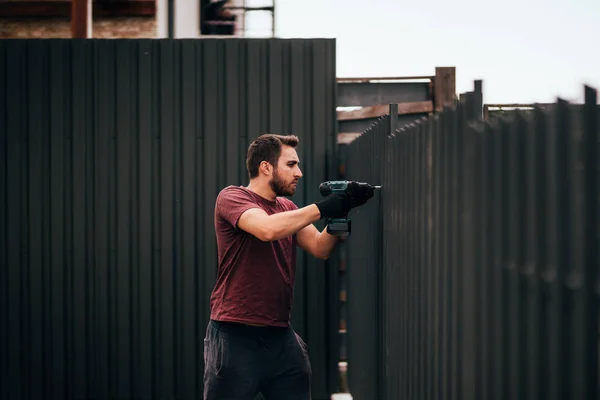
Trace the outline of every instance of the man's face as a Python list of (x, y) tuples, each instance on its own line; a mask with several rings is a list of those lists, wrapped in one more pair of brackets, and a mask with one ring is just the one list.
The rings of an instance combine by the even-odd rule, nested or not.
[(271, 188), (277, 196), (293, 196), (295, 193), (297, 184), (302, 175), (302, 173), (299, 167), (299, 159), (297, 153), (293, 147), (283, 145), (280, 157), (276, 168), (274, 168), (272, 177), (270, 183)]

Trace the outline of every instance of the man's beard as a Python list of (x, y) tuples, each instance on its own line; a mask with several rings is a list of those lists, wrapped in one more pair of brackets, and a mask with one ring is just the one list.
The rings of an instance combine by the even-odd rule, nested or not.
[(296, 189), (293, 185), (289, 184), (289, 185), (285, 183), (285, 181), (281, 179), (276, 170), (275, 170), (272, 178), (270, 182), (270, 186), (274, 193), (278, 196), (293, 196), (295, 193), (295, 189)]

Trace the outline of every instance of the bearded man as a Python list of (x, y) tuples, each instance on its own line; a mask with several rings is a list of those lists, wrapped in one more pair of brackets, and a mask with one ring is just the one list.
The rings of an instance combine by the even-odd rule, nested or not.
[(320, 233), (313, 223), (323, 218), (344, 216), (350, 209), (366, 203), (373, 195), (373, 190), (352, 183), (346, 192), (333, 194), (300, 209), (288, 198), (294, 195), (302, 174), (296, 149), (299, 142), (297, 136), (266, 134), (259, 137), (249, 145), (246, 162), (249, 178), (248, 186), (228, 186), (218, 194), (215, 206), (214, 221), (218, 250), (218, 265), (217, 280), (210, 299), (211, 314), (204, 341), (204, 400), (242, 399), (251, 400), (260, 392), (266, 400), (309, 400), (311, 396), (311, 369), (306, 345), (290, 324), (296, 268), (295, 264), (297, 247), (319, 259), (327, 259), (338, 241), (338, 237), (328, 234), (326, 228)]

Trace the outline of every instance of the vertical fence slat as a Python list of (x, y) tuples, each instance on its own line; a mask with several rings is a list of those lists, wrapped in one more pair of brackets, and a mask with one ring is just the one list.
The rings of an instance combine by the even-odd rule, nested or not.
[[(198, 140), (197, 127), (202, 118), (196, 114), (198, 106), (196, 102), (197, 71), (194, 67), (196, 59), (196, 47), (193, 41), (182, 42), (181, 61), (181, 81), (186, 83), (182, 86), (181, 96), (182, 114), (181, 130), (181, 234), (181, 269), (178, 279), (178, 286), (182, 289), (178, 296), (178, 306), (181, 311), (179, 315), (178, 328), (179, 333), (177, 351), (181, 355), (178, 363), (179, 383), (178, 391), (182, 397), (191, 398), (201, 397), (198, 379), (202, 372), (200, 363), (202, 359), (203, 347), (196, 337), (202, 337), (201, 324), (205, 321), (197, 310), (198, 300), (202, 292), (198, 279), (198, 272), (195, 267), (198, 252), (196, 240), (198, 233), (198, 199), (195, 184), (198, 180), (196, 163), (198, 151), (197, 146)], [(238, 158), (237, 147), (235, 154), (234, 158)]]
[(548, 399), (549, 393), (548, 357), (549, 339), (550, 333), (548, 329), (547, 288), (544, 278), (548, 256), (548, 229), (549, 225), (548, 216), (548, 192), (549, 178), (546, 170), (548, 154), (548, 139), (547, 135), (548, 127), (548, 118), (546, 112), (539, 109), (534, 112), (535, 135), (535, 181), (536, 199), (535, 226), (537, 239), (535, 251), (535, 263), (534, 280), (537, 287), (537, 309), (533, 310), (538, 312), (537, 328), (540, 336), (532, 339), (535, 343), (540, 362), (534, 366), (536, 370), (536, 378), (532, 385), (532, 391), (536, 391), (540, 399)]
[(507, 371), (511, 371), (508, 375), (508, 389), (510, 398), (519, 399), (519, 383), (522, 378), (521, 373), (522, 362), (520, 358), (521, 353), (519, 347), (521, 325), (519, 319), (521, 308), (519, 302), (519, 292), (518, 287), (520, 282), (519, 275), (521, 265), (518, 252), (523, 239), (519, 227), (523, 217), (521, 213), (522, 207), (520, 200), (524, 194), (520, 190), (518, 182), (523, 173), (522, 160), (522, 147), (520, 143), (524, 133), (519, 130), (518, 119), (510, 121), (511, 125), (506, 127), (505, 135), (506, 150), (510, 157), (506, 162), (507, 185), (506, 190), (506, 210), (507, 214), (506, 251), (504, 268), (507, 282), (507, 297), (506, 301), (507, 313), (506, 325), (507, 339)]
[(524, 333), (521, 338), (523, 363), (521, 367), (523, 371), (521, 396), (526, 399), (538, 399), (537, 377), (539, 372), (539, 348), (538, 344), (540, 337), (539, 325), (540, 317), (540, 305), (539, 286), (536, 273), (537, 265), (537, 247), (539, 243), (539, 233), (536, 218), (540, 205), (540, 196), (538, 176), (538, 154), (536, 133), (537, 113), (528, 117), (525, 122), (524, 131), (523, 171), (522, 176), (524, 188), (523, 217), (523, 233), (522, 244), (523, 248), (521, 272), (522, 276), (522, 321)]
[(599, 150), (600, 114), (597, 104), (598, 100), (597, 91), (586, 85), (585, 90), (585, 104), (583, 110), (582, 162), (583, 174), (582, 183), (584, 210), (582, 218), (583, 255), (582, 278), (581, 303), (582, 313), (578, 331), (582, 338), (578, 335), (576, 342), (581, 345), (575, 363), (574, 373), (579, 374), (579, 379), (574, 382), (576, 391), (573, 395), (582, 398), (597, 398), (599, 389), (597, 384), (598, 376), (598, 358), (594, 350), (598, 342), (598, 283), (600, 263), (598, 248), (600, 241), (600, 221), (598, 217), (599, 193), (600, 186), (599, 179)]
[(440, 298), (441, 300), (440, 267), (442, 258), (440, 240), (441, 236), (440, 231), (440, 223), (441, 203), (440, 199), (441, 187), (441, 180), (440, 176), (441, 168), (441, 151), (440, 140), (443, 125), (438, 115), (433, 118), (433, 129), (431, 137), (431, 154), (432, 173), (431, 186), (432, 209), (430, 217), (432, 240), (432, 305), (433, 309), (432, 316), (432, 370), (431, 395), (432, 399), (440, 398), (441, 392), (441, 382), (440, 378), (442, 374), (441, 353), (441, 325), (440, 321), (441, 309)]
[(25, 112), (24, 107), (25, 99), (18, 95), (22, 87), (26, 87), (25, 64), (25, 57), (26, 47), (10, 41), (6, 44), (6, 59), (11, 61), (6, 66), (6, 74), (7, 78), (6, 87), (6, 95), (13, 100), (6, 102), (7, 152), (6, 167), (8, 172), (7, 177), (6, 205), (7, 209), (7, 229), (10, 234), (6, 236), (7, 260), (7, 320), (12, 322), (6, 325), (7, 337), (7, 349), (6, 358), (9, 366), (7, 380), (8, 384), (7, 391), (8, 397), (18, 397), (27, 395), (26, 377), (23, 373), (25, 365), (23, 357), (25, 353), (22, 348), (24, 339), (22, 333), (22, 319), (26, 312), (23, 300), (28, 293), (22, 293), (21, 276), (24, 266), (22, 240), (25, 223), (22, 217), (23, 207), (27, 200), (23, 195), (23, 187), (26, 183), (26, 177), (21, 160), (25, 158), (24, 149), (26, 142)]
[(447, 108), (441, 116), (440, 153), (440, 198), (439, 228), (440, 260), (439, 266), (440, 272), (440, 297), (439, 301), (440, 307), (440, 360), (441, 366), (440, 389), (439, 397), (450, 399), (449, 384), (451, 368), (449, 364), (449, 341), (451, 337), (448, 327), (449, 321), (449, 306), (451, 302), (449, 295), (448, 262), (449, 258), (447, 241), (449, 236), (448, 227), (449, 203), (449, 170), (448, 155), (449, 151), (448, 142), (448, 137), (451, 133), (451, 127), (449, 123), (449, 118), (450, 110)]
[[(403, 394), (405, 386), (404, 376), (404, 368), (407, 361), (405, 348), (406, 338), (404, 332), (405, 324), (385, 324), (385, 320), (396, 317), (398, 312), (405, 319), (405, 296), (406, 292), (404, 274), (406, 263), (404, 256), (404, 249), (405, 241), (399, 240), (404, 232), (401, 228), (405, 217), (404, 209), (406, 193), (403, 186), (404, 180), (395, 180), (391, 179), (394, 168), (390, 166), (388, 182), (388, 190), (393, 190), (394, 196), (391, 200), (390, 205), (394, 204), (394, 218), (388, 234), (392, 236), (392, 243), (396, 244), (391, 252), (393, 261), (389, 264), (384, 266), (386, 293), (393, 293), (398, 290), (400, 295), (391, 295), (387, 298), (389, 314), (386, 314), (385, 319), (379, 323), (385, 330), (387, 338), (397, 338), (383, 344), (389, 351), (385, 353), (385, 366), (388, 378), (392, 382), (388, 382), (388, 389), (385, 394), (386, 399), (393, 393)], [(403, 130), (396, 132), (394, 156), (398, 163), (398, 172), (402, 177), (406, 172), (406, 168), (402, 168), (405, 164), (406, 159), (403, 152), (405, 148)], [(390, 360), (395, 353), (401, 355), (395, 366), (390, 364)]]
[(459, 202), (460, 232), (461, 239), (459, 265), (464, 271), (460, 279), (462, 288), (458, 291), (461, 298), (461, 307), (459, 311), (463, 318), (462, 331), (459, 339), (462, 347), (461, 356), (461, 399), (476, 399), (475, 389), (478, 371), (476, 367), (477, 363), (476, 354), (478, 348), (477, 323), (478, 314), (477, 309), (479, 302), (477, 294), (477, 270), (476, 261), (477, 257), (476, 232), (475, 224), (477, 216), (476, 189), (478, 181), (476, 173), (479, 169), (477, 162), (477, 132), (474, 127), (464, 125), (465, 120), (461, 119), (461, 126), (462, 133), (460, 143), (464, 153), (459, 158), (460, 169), (459, 174), (462, 188)]
[[(304, 169), (305, 192), (308, 202), (312, 202), (320, 196), (318, 189), (320, 183), (325, 181), (327, 168), (327, 148), (325, 136), (319, 129), (327, 119), (327, 108), (326, 103), (328, 87), (325, 75), (313, 72), (327, 67), (327, 53), (324, 41), (317, 41), (310, 49), (310, 55), (305, 58), (307, 74), (310, 78), (310, 91), (307, 96), (310, 106), (305, 109), (312, 116), (308, 131), (303, 135), (301, 151), (309, 153), (307, 160), (310, 169)], [(331, 288), (326, 287), (328, 262), (310, 257), (306, 257), (307, 276), (309, 285), (306, 289), (307, 310), (311, 318), (306, 337), (314, 376), (312, 381), (313, 395), (320, 398), (327, 397), (327, 380), (330, 369), (326, 367), (328, 355), (326, 345), (328, 341), (326, 327), (328, 327), (328, 309), (327, 304), (328, 290), (336, 291), (333, 281)], [(274, 72), (270, 78), (269, 85), (274, 85), (273, 94), (283, 91), (283, 74)], [(279, 130), (283, 128), (283, 120), (278, 117), (271, 117), (269, 129)], [(282, 58), (283, 50), (281, 46), (275, 46), (271, 49), (275, 52), (269, 56), (269, 60), (277, 60)], [(273, 96), (270, 101), (271, 116), (279, 113), (284, 110), (279, 105), (274, 106)], [(324, 221), (315, 222), (316, 227), (321, 231), (324, 227)]]
[(407, 289), (406, 308), (407, 312), (405, 320), (407, 324), (407, 339), (406, 343), (407, 361), (408, 365), (406, 370), (407, 398), (414, 398), (416, 395), (415, 384), (416, 372), (418, 371), (417, 358), (417, 350), (415, 341), (416, 337), (415, 332), (418, 329), (415, 316), (416, 312), (418, 282), (416, 276), (415, 243), (416, 233), (414, 227), (415, 214), (416, 176), (416, 167), (415, 163), (416, 157), (414, 143), (416, 135), (416, 127), (412, 123), (406, 133), (406, 152), (405, 157), (407, 161), (406, 175), (405, 180), (406, 195), (406, 220), (405, 231), (406, 243), (406, 273), (405, 277), (407, 284)]
[[(216, 247), (216, 241), (214, 235), (214, 228), (209, 224), (213, 220), (215, 200), (220, 188), (220, 177), (214, 168), (218, 163), (220, 154), (218, 143), (220, 135), (218, 123), (218, 106), (220, 97), (218, 84), (219, 80), (219, 72), (218, 65), (215, 61), (219, 55), (216, 41), (208, 41), (202, 47), (202, 73), (201, 77), (203, 94), (202, 113), (202, 147), (201, 154), (202, 164), (200, 180), (205, 183), (202, 188), (203, 194), (203, 217), (202, 221), (203, 237), (203, 258), (200, 262), (210, 267), (205, 270), (203, 278), (206, 283), (203, 304), (208, 304), (210, 300), (210, 294), (216, 280), (217, 262), (216, 256), (213, 252)], [(257, 53), (255, 58), (261, 60)], [(208, 315), (204, 323), (208, 322)], [(207, 328), (203, 327), (203, 333)]]
[(115, 43), (108, 41), (103, 43), (98, 43), (94, 48), (94, 82), (94, 112), (97, 117), (94, 122), (94, 157), (93, 166), (95, 174), (93, 181), (94, 197), (94, 254), (95, 266), (93, 279), (94, 283), (94, 290), (97, 295), (94, 300), (94, 333), (96, 349), (95, 360), (95, 377), (94, 381), (95, 391), (100, 397), (107, 397), (114, 394), (114, 379), (116, 371), (108, 368), (115, 356), (113, 342), (114, 335), (112, 331), (114, 326), (109, 308), (116, 297), (110, 291), (111, 286), (109, 281), (114, 275), (113, 261), (111, 252), (114, 235), (114, 231), (110, 230), (111, 202), (111, 171), (114, 165), (112, 154), (116, 114), (113, 100), (115, 96), (115, 80), (114, 69), (109, 67), (114, 63)]
[[(223, 103), (225, 111), (224, 116), (224, 130), (220, 134), (225, 140), (225, 156), (228, 162), (224, 167), (226, 171), (225, 176), (225, 185), (239, 185), (245, 182), (246, 178), (245, 174), (240, 176), (240, 164), (245, 164), (245, 159), (240, 156), (240, 141), (245, 141), (240, 129), (243, 124), (239, 117), (240, 109), (242, 105), (239, 100), (240, 94), (239, 69), (244, 65), (241, 61), (240, 56), (243, 42), (233, 41), (227, 41), (224, 46), (223, 63), (225, 66), (225, 71), (223, 71), (224, 88)], [(280, 98), (281, 94), (278, 95), (274, 98)]]
[[(7, 211), (8, 185), (7, 179), (8, 161), (8, 148), (7, 103), (9, 100), (9, 94), (7, 88), (7, 77), (6, 46), (4, 42), (0, 42), (0, 131), (5, 133), (0, 135), (0, 264), (7, 267), (0, 269), (0, 326), (8, 327), (8, 232), (8, 215)], [(0, 359), (0, 397), (8, 399), (10, 390), (8, 379), (9, 370), (8, 347), (8, 329), (0, 329), (0, 350), (5, 356)], [(46, 312), (50, 311), (46, 308)]]
[(517, 135), (522, 135), (521, 141), (523, 148), (520, 153), (519, 166), (523, 169), (518, 173), (520, 181), (520, 195), (517, 199), (521, 199), (518, 206), (521, 210), (520, 220), (521, 228), (519, 240), (516, 244), (521, 247), (519, 265), (517, 265), (519, 275), (520, 317), (517, 326), (520, 330), (518, 338), (519, 342), (520, 366), (521, 371), (519, 393), (522, 398), (531, 398), (528, 394), (529, 387), (532, 377), (531, 361), (532, 347), (535, 348), (535, 343), (530, 343), (531, 332), (535, 332), (535, 314), (532, 315), (532, 306), (535, 300), (535, 287), (532, 283), (533, 271), (533, 252), (536, 246), (531, 237), (534, 230), (533, 218), (535, 207), (534, 153), (532, 149), (533, 144), (531, 118), (522, 121), (521, 130)]
[(398, 280), (391, 280), (389, 289), (394, 290), (397, 285), (401, 293), (399, 303), (400, 317), (406, 322), (402, 324), (393, 321), (394, 315), (390, 316), (391, 336), (396, 332), (400, 332), (399, 338), (400, 362), (394, 362), (394, 358), (391, 353), (387, 356), (390, 363), (390, 368), (396, 372), (391, 379), (399, 379), (400, 391), (402, 397), (408, 398), (410, 389), (410, 370), (411, 364), (409, 347), (411, 323), (409, 319), (410, 308), (410, 285), (409, 276), (410, 266), (408, 229), (409, 211), (409, 199), (411, 194), (409, 190), (409, 176), (410, 164), (408, 140), (406, 130), (402, 128), (399, 145), (400, 149), (399, 154), (401, 175), (402, 179), (398, 181), (400, 188), (399, 201), (399, 219), (397, 228), (398, 232), (397, 240), (398, 246), (398, 261), (388, 267), (399, 270), (398, 279), (402, 283), (398, 285)]
[(427, 328), (425, 323), (427, 315), (427, 293), (425, 285), (426, 281), (426, 258), (424, 251), (426, 248), (424, 237), (425, 230), (423, 225), (425, 220), (424, 215), (424, 209), (426, 206), (426, 198), (424, 195), (424, 187), (426, 183), (426, 178), (424, 174), (424, 162), (425, 150), (423, 145), (423, 141), (426, 137), (427, 122), (423, 120), (420, 126), (416, 140), (416, 154), (418, 173), (416, 176), (417, 182), (417, 201), (416, 232), (418, 235), (415, 251), (417, 255), (418, 291), (419, 293), (417, 307), (418, 328), (415, 333), (418, 340), (418, 359), (417, 394), (417, 399), (423, 399), (425, 394), (425, 386), (424, 379), (426, 364), (425, 356), (426, 354)]
[[(291, 78), (290, 86), (293, 93), (301, 93), (301, 96), (294, 96), (289, 100), (290, 112), (289, 119), (294, 133), (301, 137), (311, 129), (306, 124), (307, 103), (306, 98), (310, 92), (306, 85), (305, 79), (308, 72), (303, 62), (304, 52), (303, 42), (295, 40), (290, 45), (289, 65)], [(295, 296), (293, 307), (294, 311), (292, 319), (293, 326), (301, 337), (306, 338), (307, 332), (307, 305), (303, 296)], [(304, 252), (297, 252), (296, 259), (297, 263), (295, 292), (306, 293), (308, 286), (306, 271), (306, 256)], [(306, 143), (302, 139), (301, 149), (298, 153), (301, 169), (304, 174), (311, 165), (307, 162), (311, 151), (307, 151)], [(298, 185), (295, 196), (297, 203), (308, 204), (311, 191), (307, 190), (305, 181), (304, 184)], [(249, 107), (248, 119), (254, 112), (254, 106)], [(249, 80), (249, 88), (253, 88), (255, 84), (253, 80)], [(254, 60), (248, 60), (250, 66)]]
[(49, 129), (51, 139), (49, 148), (50, 154), (50, 173), (51, 195), (49, 208), (51, 229), (50, 284), (52, 291), (50, 304), (51, 324), (50, 328), (51, 342), (51, 360), (49, 368), (52, 383), (50, 392), (53, 398), (63, 398), (68, 397), (68, 387), (69, 383), (67, 366), (66, 341), (66, 281), (65, 283), (67, 257), (65, 244), (66, 226), (65, 222), (67, 209), (65, 205), (66, 197), (65, 187), (67, 166), (66, 161), (66, 145), (68, 138), (67, 132), (70, 128), (70, 111), (68, 106), (71, 100), (70, 95), (70, 69), (64, 67), (66, 61), (71, 59), (71, 47), (64, 43), (52, 43), (49, 50), (51, 55), (50, 71), (51, 87), (51, 103), (49, 111), (52, 116)]
[(425, 307), (424, 324), (426, 332), (426, 338), (424, 346), (424, 364), (423, 379), (422, 383), (423, 387), (423, 399), (428, 400), (434, 400), (435, 364), (435, 356), (434, 343), (435, 339), (434, 324), (435, 312), (434, 265), (434, 261), (433, 226), (432, 222), (433, 214), (433, 149), (432, 144), (434, 139), (433, 135), (435, 127), (435, 120), (430, 119), (427, 124), (424, 134), (423, 141), (424, 155), (423, 153), (423, 178), (424, 182), (423, 191), (424, 199), (423, 220), (424, 240), (425, 244), (422, 250), (425, 264), (425, 272), (424, 283), (426, 303)]
[(30, 261), (28, 270), (27, 285), (30, 292), (30, 301), (27, 319), (27, 329), (31, 332), (28, 341), (29, 350), (30, 392), (31, 398), (41, 398), (45, 392), (43, 372), (44, 368), (43, 361), (45, 329), (46, 318), (39, 318), (40, 315), (47, 315), (45, 308), (46, 302), (45, 284), (46, 276), (46, 251), (45, 232), (47, 220), (45, 184), (48, 180), (45, 164), (46, 157), (45, 132), (49, 119), (45, 105), (48, 101), (48, 81), (45, 74), (47, 70), (47, 50), (42, 47), (41, 42), (31, 44), (28, 49), (28, 86), (22, 89), (29, 91), (27, 103), (29, 127), (28, 150), (28, 216), (29, 236), (26, 240), (29, 244), (28, 252)]
[(494, 273), (494, 245), (496, 216), (493, 211), (495, 191), (494, 163), (492, 126), (487, 122), (483, 127), (482, 150), (482, 155), (484, 162), (482, 168), (483, 173), (482, 184), (482, 203), (485, 199), (482, 215), (482, 225), (484, 230), (481, 267), (482, 273), (482, 289), (485, 294), (482, 304), (484, 345), (482, 349), (484, 362), (484, 371), (485, 377), (482, 398), (495, 399), (494, 392), (496, 381), (495, 358), (496, 354), (495, 345), (495, 316), (493, 309), (495, 300), (494, 293), (496, 283)]
[(132, 41), (127, 40), (120, 45), (115, 54), (119, 64), (116, 75), (116, 118), (114, 146), (114, 165), (115, 215), (115, 270), (116, 286), (115, 309), (117, 316), (117, 323), (116, 335), (119, 339), (116, 344), (119, 369), (116, 396), (127, 398), (133, 394), (131, 384), (131, 368), (132, 344), (130, 340), (132, 336), (132, 310), (131, 295), (136, 284), (132, 278), (133, 274), (132, 252), (133, 238), (132, 225), (135, 221), (132, 214), (134, 171), (134, 153), (132, 153), (132, 132), (135, 132), (135, 122), (132, 118), (133, 112), (132, 95), (135, 91), (134, 68), (133, 59), (130, 55), (135, 53), (135, 48)]
[(136, 72), (138, 83), (137, 89), (138, 103), (138, 113), (137, 117), (139, 130), (137, 147), (139, 153), (137, 183), (138, 198), (135, 207), (138, 217), (138, 227), (139, 233), (137, 250), (139, 263), (134, 278), (138, 283), (138, 293), (135, 304), (136, 331), (140, 333), (140, 339), (135, 341), (136, 357), (134, 361), (134, 392), (141, 397), (151, 397), (154, 392), (156, 363), (155, 331), (156, 327), (155, 322), (156, 316), (154, 299), (156, 293), (154, 285), (155, 271), (157, 266), (154, 227), (155, 198), (156, 182), (156, 160), (155, 156), (159, 133), (155, 122), (158, 115), (153, 110), (153, 101), (156, 95), (157, 84), (147, 84), (151, 81), (156, 70), (158, 54), (157, 47), (149, 42), (144, 42), (139, 44), (137, 53), (139, 61)]
[(475, 358), (474, 394), (475, 398), (483, 398), (489, 381), (488, 354), (487, 317), (486, 310), (488, 298), (487, 290), (488, 262), (486, 258), (487, 253), (488, 216), (485, 211), (488, 200), (487, 181), (487, 161), (485, 152), (486, 140), (486, 133), (485, 126), (478, 124), (474, 129), (474, 141), (472, 150), (475, 154), (472, 175), (474, 188), (472, 202), (474, 209), (472, 213), (472, 244), (474, 253), (473, 257), (475, 302), (474, 309), (476, 314), (474, 318), (476, 339)]

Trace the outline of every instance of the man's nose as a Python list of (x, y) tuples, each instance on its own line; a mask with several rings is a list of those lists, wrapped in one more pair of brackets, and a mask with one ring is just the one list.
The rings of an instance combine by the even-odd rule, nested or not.
[(299, 178), (303, 176), (302, 172), (301, 172), (300, 168), (297, 168), (295, 176)]

